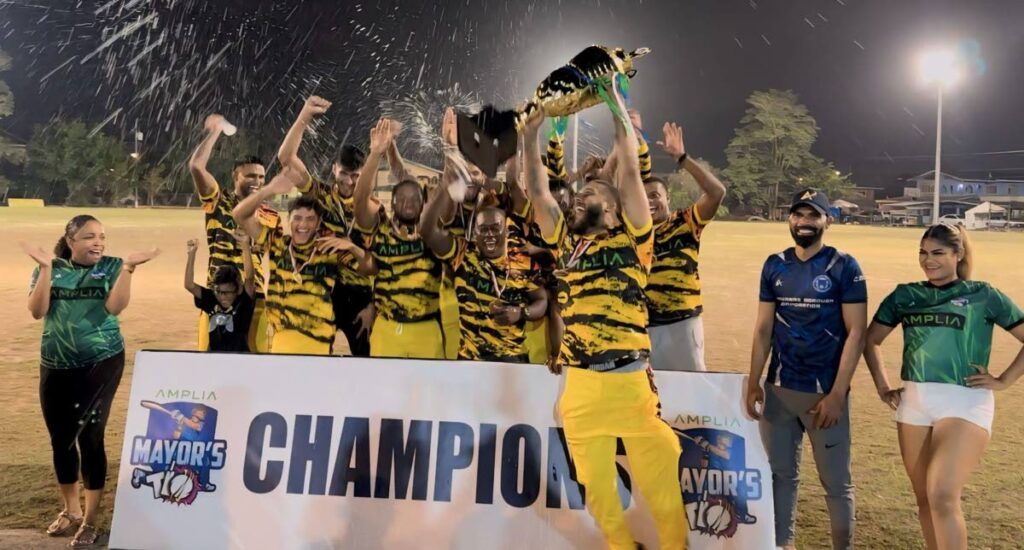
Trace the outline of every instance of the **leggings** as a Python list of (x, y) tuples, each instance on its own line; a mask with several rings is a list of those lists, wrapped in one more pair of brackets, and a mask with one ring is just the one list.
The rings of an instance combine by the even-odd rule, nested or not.
[(50, 436), (55, 470), (59, 484), (77, 483), (80, 468), (84, 487), (88, 490), (104, 489), (107, 470), (107, 459), (104, 446), (104, 433), (113, 398), (122, 377), (125, 358), (123, 351), (114, 356), (89, 366), (64, 369), (40, 368), (40, 398), (44, 420)]

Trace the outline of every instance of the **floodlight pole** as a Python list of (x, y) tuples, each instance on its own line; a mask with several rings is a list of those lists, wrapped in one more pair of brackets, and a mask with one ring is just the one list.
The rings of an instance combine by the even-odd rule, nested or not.
[(938, 87), (936, 143), (935, 150), (935, 159), (934, 180), (932, 224), (938, 223), (940, 217), (940, 191), (941, 157), (942, 116), (943, 104), (943, 87), (941, 82)]

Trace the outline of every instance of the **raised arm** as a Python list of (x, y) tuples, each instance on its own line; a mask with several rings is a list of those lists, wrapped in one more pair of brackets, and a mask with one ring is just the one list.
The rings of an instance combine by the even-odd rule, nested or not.
[(702, 195), (695, 201), (695, 208), (700, 219), (705, 222), (711, 220), (720, 206), (726, 194), (726, 187), (716, 176), (695, 160), (686, 155), (682, 129), (674, 123), (666, 122), (663, 127), (664, 139), (656, 143), (676, 161), (678, 166), (691, 174), (702, 191)]
[[(650, 227), (652, 221), (649, 204), (644, 188), (640, 170), (637, 140), (632, 124), (628, 121), (624, 122), (615, 117), (616, 139), (615, 145), (617, 158), (616, 177), (616, 184), (619, 190), (623, 217), (633, 228), (640, 229)], [(618, 88), (617, 79), (613, 79), (613, 86), (614, 98), (619, 107), (620, 112), (626, 113), (625, 102)]]
[(312, 121), (316, 116), (323, 114), (330, 108), (332, 103), (318, 96), (310, 96), (305, 102), (298, 116), (286, 135), (279, 148), (277, 156), (282, 166), (289, 166), (300, 173), (304, 183), (309, 180), (310, 175), (305, 165), (298, 154), (305, 132)]
[(287, 194), (298, 185), (305, 181), (297, 169), (285, 165), (280, 172), (267, 184), (245, 198), (233, 209), (232, 216), (238, 226), (242, 228), (251, 239), (259, 240), (263, 226), (256, 217), (256, 212), (264, 202), (277, 195)]
[(541, 237), (548, 242), (554, 241), (558, 236), (556, 232), (562, 213), (557, 202), (550, 192), (547, 172), (541, 154), (538, 138), (539, 129), (543, 122), (544, 116), (542, 109), (538, 108), (527, 119), (520, 137), (523, 141), (524, 161), (523, 174), (526, 186), (526, 191), (534, 210), (534, 220), (540, 229)]
[(353, 194), (355, 219), (357, 226), (365, 230), (375, 229), (379, 222), (378, 209), (372, 198), (381, 158), (386, 152), (394, 138), (394, 133), (390, 120), (382, 118), (370, 132), (370, 150), (355, 186)]
[(195, 265), (198, 243), (196, 239), (191, 239), (187, 241), (187, 255), (184, 279), (184, 288), (195, 298), (201, 298), (201, 287), (195, 283), (194, 276)]
[[(450, 186), (454, 178), (458, 177), (455, 169), (446, 169), (436, 191), (430, 199), (422, 215), (419, 226), (419, 233), (436, 257), (447, 257), (452, 251), (456, 243), (455, 239), (448, 230), (441, 226), (442, 216), (459, 206), (451, 197)], [(446, 165), (450, 162), (460, 162), (453, 156), (447, 156)]]
[(506, 163), (505, 167), (506, 181), (506, 186), (509, 196), (511, 211), (519, 217), (526, 217), (528, 213), (529, 201), (526, 191), (520, 179), (520, 169), (519, 154), (512, 156)]
[(196, 190), (200, 197), (206, 197), (212, 194), (218, 185), (212, 174), (206, 169), (215, 144), (223, 131), (224, 117), (218, 114), (211, 114), (206, 119), (204, 125), (206, 133), (202, 141), (192, 154), (188, 164), (189, 170)]
[(236, 229), (234, 236), (241, 252), (243, 260), (243, 268), (242, 279), (244, 291), (248, 294), (250, 298), (254, 298), (256, 290), (255, 287), (255, 270), (252, 258), (252, 240), (245, 231)]
[[(397, 147), (397, 139), (392, 141), (387, 150), (387, 155), (389, 168), (396, 181), (403, 181), (409, 176), (404, 165), (404, 161)], [(391, 121), (392, 126), (395, 127), (395, 136), (401, 131), (401, 125), (396, 121)]]
[(25, 243), (20, 243), (22, 248), (38, 265), (28, 303), (28, 308), (35, 320), (42, 319), (49, 312), (52, 272), (52, 263), (54, 259), (54, 254), (37, 246), (31, 246)]

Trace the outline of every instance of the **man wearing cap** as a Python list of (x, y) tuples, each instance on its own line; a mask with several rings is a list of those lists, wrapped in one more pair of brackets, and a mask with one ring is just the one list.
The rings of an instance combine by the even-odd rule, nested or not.
[[(867, 298), (865, 278), (855, 258), (822, 243), (822, 238), (831, 221), (826, 193), (811, 188), (796, 192), (790, 205), (789, 228), (796, 246), (768, 257), (762, 270), (758, 314), (754, 334), (746, 399), (746, 411), (760, 422), (760, 429), (771, 466), (775, 515), (776, 546), (794, 549), (794, 532), (800, 459), (804, 432), (809, 435), (830, 518), (833, 548), (853, 548), (854, 523), (854, 492), (851, 478), (849, 405), (847, 400), (851, 379), (863, 347)], [(770, 358), (764, 390), (760, 383), (762, 370)]]

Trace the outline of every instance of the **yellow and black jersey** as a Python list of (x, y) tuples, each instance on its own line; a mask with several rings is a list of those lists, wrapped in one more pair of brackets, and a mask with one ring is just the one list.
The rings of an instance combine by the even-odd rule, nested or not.
[[(559, 361), (563, 365), (574, 367), (619, 360), (636, 353), (649, 353), (650, 343), (647, 331), (647, 313), (644, 293), (653, 259), (653, 227), (635, 228), (626, 223), (601, 236), (577, 238), (570, 256), (561, 258), (562, 268), (556, 271), (558, 279), (556, 296), (565, 326)], [(555, 245), (567, 238), (565, 218), (559, 217), (555, 237), (547, 244)]]
[(372, 254), (378, 268), (374, 281), (374, 303), (378, 314), (387, 320), (402, 323), (412, 323), (439, 318), (439, 295), (442, 273), (442, 262), (433, 255), (419, 235), (403, 236), (384, 213), (380, 213), (378, 226), (371, 230), (356, 226), (363, 234), (363, 240), (367, 250)]
[[(335, 186), (310, 178), (305, 184), (297, 188), (301, 193), (314, 197), (320, 206), (322, 213), (322, 225), (339, 237), (349, 237), (358, 245), (362, 246), (362, 234), (355, 229), (354, 201), (352, 197), (345, 198), (340, 195)], [(341, 285), (368, 288), (372, 286), (372, 277), (359, 274), (354, 268), (350, 269), (341, 270), (338, 283)], [(379, 212), (383, 213), (383, 205)]]
[(509, 326), (503, 326), (496, 323), (490, 313), (491, 304), (499, 301), (505, 304), (528, 306), (531, 301), (528, 293), (539, 288), (531, 277), (529, 258), (510, 251), (506, 257), (494, 260), (484, 258), (473, 245), (464, 238), (456, 238), (451, 251), (442, 257), (454, 272), (455, 290), (459, 306), (460, 346), (457, 358), (468, 360), (526, 362), (530, 356), (525, 345), (526, 337), (525, 322)]
[[(221, 192), (220, 186), (215, 181), (213, 191), (208, 195), (199, 195), (205, 214), (206, 233), (209, 255), (207, 286), (211, 287), (216, 270), (223, 265), (234, 265), (240, 274), (244, 273), (244, 260), (233, 234), (237, 226), (232, 216), (232, 211), (239, 201), (237, 196)], [(262, 261), (264, 248), (254, 243), (251, 250), (257, 292), (265, 294), (266, 288), (265, 274)], [(277, 212), (264, 204), (256, 211), (256, 217), (264, 227), (272, 230), (280, 227), (280, 218)]]
[(652, 177), (652, 159), (648, 143), (644, 138), (640, 132), (637, 132), (638, 150), (638, 157), (642, 181), (646, 182)]
[(695, 206), (673, 212), (667, 220), (655, 227), (654, 238), (655, 259), (646, 289), (649, 313), (649, 327), (673, 323), (700, 315), (702, 311), (701, 292), (698, 268), (700, 237), (708, 222), (701, 220)]
[(330, 254), (316, 251), (314, 241), (303, 245), (293, 245), (290, 236), (284, 235), (281, 229), (265, 228), (257, 242), (267, 248), (270, 268), (266, 302), (270, 326), (276, 331), (293, 330), (317, 341), (329, 345), (334, 341), (335, 329), (331, 293), (339, 278), (339, 272), (347, 271), (354, 260), (350, 254)]

